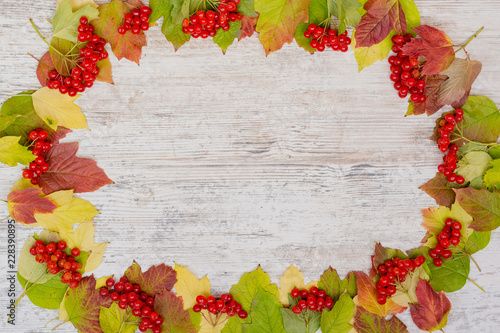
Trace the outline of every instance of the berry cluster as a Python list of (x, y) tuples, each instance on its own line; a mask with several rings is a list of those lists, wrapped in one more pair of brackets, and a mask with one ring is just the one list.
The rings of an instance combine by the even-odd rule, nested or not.
[(310, 42), (310, 46), (315, 49), (319, 52), (323, 52), (326, 47), (330, 47), (335, 51), (347, 52), (348, 47), (351, 43), (351, 39), (347, 35), (347, 31), (339, 35), (336, 30), (325, 27), (325, 28), (318, 26), (314, 24), (310, 24), (307, 29), (304, 33), (304, 38), (313, 38)]
[(455, 115), (450, 113), (446, 114), (444, 119), (439, 122), (440, 127), (438, 131), (440, 137), (438, 141), (438, 147), (442, 153), (449, 152), (443, 158), (444, 164), (440, 164), (438, 167), (438, 171), (442, 173), (447, 179), (451, 183), (455, 182), (460, 185), (464, 183), (465, 178), (452, 172), (457, 168), (457, 156), (458, 146), (455, 144), (451, 144), (450, 139), (450, 134), (455, 128), (455, 124), (463, 120), (463, 109), (455, 109)]
[(138, 34), (142, 31), (147, 31), (149, 28), (149, 18), (152, 11), (150, 7), (146, 6), (143, 6), (139, 9), (135, 9), (131, 12), (126, 14), (124, 20), (124, 24), (118, 28), (119, 34), (124, 35), (127, 31), (131, 31), (134, 34)]
[(203, 11), (201, 10), (192, 15), (189, 19), (184, 19), (182, 23), (182, 31), (186, 34), (190, 34), (194, 38), (198, 38), (200, 37), (204, 39), (215, 36), (218, 30), (228, 31), (230, 29), (229, 22), (241, 21), (243, 16), (239, 13), (237, 13), (240, 0), (234, 0), (230, 1), (226, 0), (220, 0), (216, 11), (212, 10)]
[(28, 139), (32, 142), (29, 148), (32, 152), (33, 155), (37, 156), (34, 161), (30, 163), (28, 169), (23, 170), (22, 174), (23, 178), (30, 179), (33, 185), (37, 185), (39, 181), (38, 177), (42, 175), (42, 173), (49, 170), (49, 166), (46, 162), (44, 158), (46, 153), (51, 149), (51, 143), (47, 140), (48, 134), (45, 130), (39, 129), (31, 131), (28, 135)]
[(296, 288), (292, 289), (291, 294), (292, 298), (298, 299), (298, 304), (292, 307), (292, 313), (299, 314), (303, 311), (308, 311), (306, 310), (321, 312), (326, 309), (330, 309), (333, 307), (334, 303), (333, 299), (329, 296), (327, 296), (325, 291), (313, 286), (310, 290), (304, 289), (300, 290)]
[(405, 43), (410, 42), (414, 37), (410, 34), (403, 35), (405, 36), (396, 35), (392, 37), (393, 46), (392, 47), (392, 51), (397, 55), (393, 55), (388, 58), (391, 72), (390, 80), (394, 82), (394, 87), (398, 92), (400, 98), (406, 98), (410, 93), (410, 101), (417, 103), (423, 103), (426, 101), (425, 90), (426, 82), (421, 78), (420, 65), (417, 58), (411, 58), (403, 53), (401, 49)]
[(401, 259), (397, 257), (387, 261), (383, 264), (379, 265), (377, 269), (380, 274), (380, 280), (376, 283), (377, 293), (377, 302), (382, 305), (386, 303), (387, 298), (395, 294), (397, 290), (396, 287), (397, 282), (402, 283), (406, 280), (407, 275), (418, 267), (422, 266), (425, 261), (425, 257), (421, 255), (414, 259)]
[(452, 251), (447, 249), (452, 245), (456, 246), (460, 243), (461, 235), (462, 224), (461, 223), (450, 218), (445, 219), (445, 226), (439, 234), (438, 233), (437, 239), (438, 243), (435, 248), (429, 251), (429, 255), (433, 260), (434, 265), (438, 267), (443, 264), (443, 259), (449, 259), (452, 255)]
[(93, 34), (94, 30), (94, 26), (89, 23), (87, 17), (83, 16), (80, 19), (78, 42), (86, 43), (86, 45), (79, 50), (79, 56), (76, 60), (76, 67), (73, 68), (70, 76), (65, 76), (61, 75), (55, 70), (51, 70), (48, 74), (49, 80), (46, 85), (51, 89), (58, 89), (63, 94), (67, 94), (74, 97), (78, 92), (83, 92), (88, 88), (92, 87), (95, 80), (99, 73), (99, 69), (96, 62), (108, 58), (108, 53), (104, 48), (107, 42), (96, 34)]
[(121, 277), (119, 281), (115, 285), (115, 280), (112, 278), (107, 279), (106, 283), (106, 287), (102, 287), (99, 291), (100, 296), (104, 298), (110, 297), (112, 301), (117, 302), (120, 309), (129, 311), (140, 320), (138, 329), (141, 333), (151, 329), (153, 333), (161, 333), (162, 331), (161, 326), (163, 322), (163, 318), (154, 311), (154, 298), (148, 295), (146, 292), (142, 291), (140, 285), (130, 283), (126, 277)]
[(234, 317), (237, 313), (239, 317), (243, 319), (247, 317), (248, 315), (246, 311), (242, 309), (242, 306), (235, 300), (231, 294), (222, 294), (218, 300), (213, 296), (205, 297), (202, 295), (198, 295), (196, 299), (196, 303), (193, 307), (193, 312), (199, 312), (203, 309), (207, 309), (209, 313), (213, 314), (217, 316), (214, 322), (216, 325), (220, 313), (226, 313), (230, 317)]
[(62, 283), (69, 284), (69, 287), (73, 289), (77, 287), (82, 277), (81, 273), (77, 272), (82, 269), (82, 265), (74, 259), (80, 255), (80, 251), (77, 247), (70, 250), (70, 255), (63, 251), (67, 249), (67, 243), (61, 240), (57, 243), (53, 242), (46, 244), (41, 240), (36, 240), (35, 245), (30, 248), (30, 252), (38, 263), (46, 263), (49, 273), (54, 275), (62, 272), (61, 281)]

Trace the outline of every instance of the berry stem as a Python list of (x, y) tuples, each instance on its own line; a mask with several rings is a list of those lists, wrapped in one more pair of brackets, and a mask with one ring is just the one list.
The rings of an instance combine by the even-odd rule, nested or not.
[(485, 292), (485, 290), (471, 279), (468, 277), (467, 276), (467, 280), (468, 280), (474, 284), (476, 286), (483, 292)]
[(7, 202), (9, 201), (2, 199), (0, 199), (0, 201), (8, 203)]
[(470, 38), (465, 43), (460, 46), (460, 48), (455, 51), (455, 53), (463, 49), (474, 39), (475, 39), (484, 28), (484, 26), (483, 26)]
[(45, 37), (43, 37), (43, 36), (38, 29), (31, 18), (30, 17), (30, 22), (41, 39), (52, 49), (57, 53), (63, 57), (67, 57), (66, 56), (62, 54), (59, 50), (55, 49), (49, 42), (48, 43)]
[(467, 255), (472, 260), (478, 269), (480, 273), (481, 271), (481, 270), (478, 264), (472, 256), (471, 254), (467, 253), (466, 252), (459, 249), (458, 247), (454, 246), (454, 248), (463, 254)]

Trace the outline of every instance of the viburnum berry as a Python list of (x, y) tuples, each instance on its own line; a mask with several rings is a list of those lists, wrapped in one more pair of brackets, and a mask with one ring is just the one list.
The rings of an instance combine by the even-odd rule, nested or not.
[(322, 27), (315, 24), (309, 24), (308, 28), (304, 33), (304, 38), (311, 39), (309, 42), (310, 47), (322, 53), (326, 48), (330, 48), (335, 51), (347, 52), (348, 48), (351, 43), (351, 39), (347, 35), (347, 30), (340, 34), (335, 30), (328, 27)]
[(455, 125), (463, 119), (463, 109), (456, 109), (454, 114), (448, 112), (439, 122), (439, 127), (438, 132), (439, 136), (438, 143), (438, 149), (444, 153), (448, 152), (443, 158), (444, 164), (440, 164), (438, 167), (438, 172), (442, 173), (446, 177), (448, 182), (453, 183), (455, 182), (460, 185), (465, 183), (464, 177), (454, 173), (457, 167), (457, 156), (458, 146), (452, 143), (450, 138), (451, 132), (455, 129)]
[(146, 31), (149, 30), (149, 18), (152, 11), (150, 7), (146, 6), (141, 6), (140, 9), (135, 9), (130, 12), (125, 14), (124, 20), (124, 24), (118, 28), (118, 34), (125, 35), (129, 31), (134, 34), (138, 34), (142, 31)]
[(320, 312), (332, 308), (334, 304), (333, 300), (329, 295), (328, 297), (324, 290), (318, 289), (315, 285), (308, 290), (306, 289), (299, 290), (298, 288), (293, 288), (290, 293), (293, 298), (297, 300), (297, 305), (292, 307), (292, 311), (296, 314), (300, 314), (304, 311), (315, 311)]

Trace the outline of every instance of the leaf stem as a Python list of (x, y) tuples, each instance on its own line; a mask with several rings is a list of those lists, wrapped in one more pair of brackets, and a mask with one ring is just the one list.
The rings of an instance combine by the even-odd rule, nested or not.
[(60, 51), (56, 49), (48, 42), (47, 41), (45, 37), (43, 37), (43, 36), (38, 29), (31, 18), (30, 17), (30, 22), (41, 39), (52, 49), (57, 53), (63, 57), (66, 57)]
[(67, 322), (65, 321), (63, 321), (63, 322), (59, 324), (53, 328), (52, 327), (52, 331), (54, 331), (61, 326)]
[(476, 286), (482, 291), (485, 292), (485, 290), (475, 282), (468, 277), (467, 276), (467, 280), (468, 280), (474, 284)]
[(460, 48), (455, 51), (455, 53), (463, 49), (474, 39), (475, 39), (484, 28), (484, 26), (483, 26), (470, 38), (465, 43), (460, 46)]

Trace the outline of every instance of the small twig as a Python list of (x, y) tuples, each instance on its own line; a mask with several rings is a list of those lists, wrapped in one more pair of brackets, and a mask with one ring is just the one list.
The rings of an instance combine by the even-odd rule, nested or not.
[(466, 277), (467, 279), (468, 280), (474, 284), (476, 286), (482, 291), (485, 292), (485, 290), (480, 286), (468, 277)]
[(474, 39), (475, 39), (484, 28), (484, 26), (482, 27), (467, 41), (463, 44), (462, 44), (460, 48), (455, 51), (455, 53), (463, 49)]
[(29, 19), (36, 32), (37, 32), (40, 38), (52, 49), (57, 53), (63, 57), (66, 57), (61, 52), (53, 47), (40, 32), (36, 26), (31, 18)]

